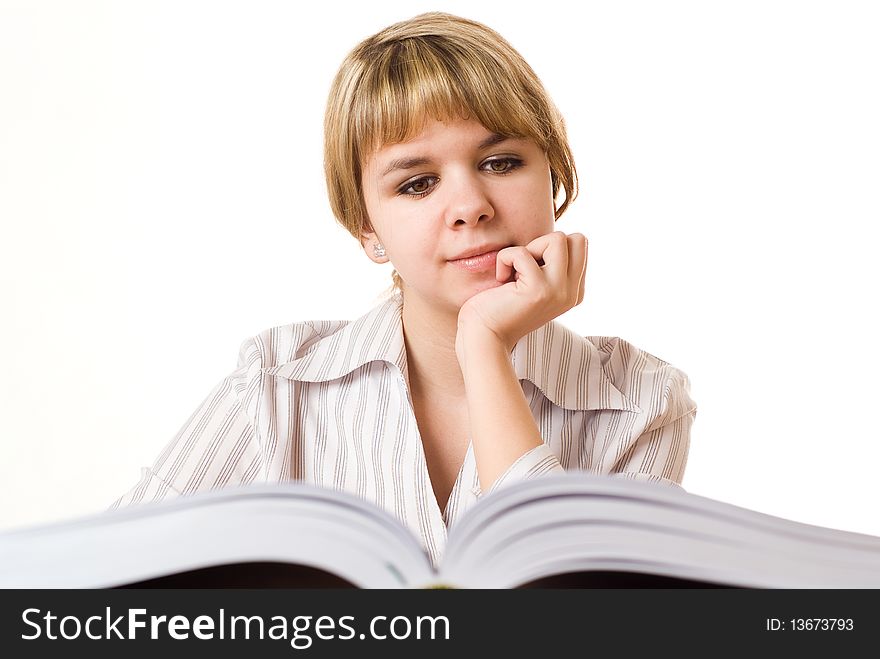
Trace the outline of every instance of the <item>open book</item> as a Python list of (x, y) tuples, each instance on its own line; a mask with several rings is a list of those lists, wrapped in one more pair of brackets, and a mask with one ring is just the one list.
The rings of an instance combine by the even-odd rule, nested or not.
[(389, 513), (354, 495), (301, 483), (231, 488), (112, 511), (67, 522), (0, 533), (0, 586), (22, 588), (144, 586), (193, 586), (417, 588), (445, 587), (468, 588), (627, 586), (722, 586), (782, 588), (880, 588), (880, 538), (798, 523), (655, 484), (571, 473), (515, 483), (482, 498), (450, 529), (445, 554), (436, 570), (415, 536)]

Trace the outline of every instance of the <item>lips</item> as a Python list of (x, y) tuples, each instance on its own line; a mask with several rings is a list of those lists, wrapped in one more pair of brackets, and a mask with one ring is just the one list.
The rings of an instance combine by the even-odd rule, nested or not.
[(467, 272), (474, 273), (489, 272), (495, 273), (498, 250), (493, 250), (476, 255), (452, 260), (451, 259), (450, 264)]
[(491, 252), (497, 252), (509, 245), (482, 245), (465, 251), (454, 257), (447, 260), (454, 262), (487, 254)]

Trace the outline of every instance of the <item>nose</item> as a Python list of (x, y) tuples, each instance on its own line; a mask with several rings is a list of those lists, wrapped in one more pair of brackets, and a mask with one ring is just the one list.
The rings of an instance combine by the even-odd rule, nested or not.
[(462, 227), (468, 225), (474, 226), (481, 221), (486, 221), (494, 218), (494, 208), (491, 200), (477, 174), (463, 174), (446, 179), (446, 191), (449, 200), (446, 213), (446, 224), (452, 228)]

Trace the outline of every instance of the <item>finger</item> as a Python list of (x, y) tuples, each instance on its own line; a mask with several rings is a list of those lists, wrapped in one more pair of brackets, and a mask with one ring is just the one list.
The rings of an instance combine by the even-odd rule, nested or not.
[(525, 246), (515, 246), (499, 250), (496, 260), (496, 279), (500, 281), (509, 281), (513, 276), (517, 280), (527, 284), (540, 281), (543, 277), (542, 271), (531, 252)]
[(569, 290), (573, 293), (572, 301), (574, 305), (580, 304), (584, 297), (585, 278), (587, 254), (587, 239), (583, 234), (575, 233), (568, 236), (569, 249), (568, 278)]
[[(514, 246), (503, 249), (499, 251), (499, 256), (506, 250), (512, 250), (516, 249), (525, 250), (537, 263), (538, 267), (543, 267), (544, 263), (542, 257), (547, 247), (549, 240), (546, 238), (551, 234), (547, 234), (532, 241), (527, 246)], [(513, 266), (513, 262), (511, 258), (503, 259), (496, 257), (496, 280), (504, 282), (513, 281), (516, 271)]]
[(544, 265), (543, 256), (553, 239), (553, 232), (537, 237), (524, 246), (538, 263), (542, 268)]
[(588, 260), (589, 247), (589, 243), (588, 238), (584, 235), (584, 261), (583, 272), (581, 276), (581, 285), (579, 290), (578, 305), (582, 302), (585, 296), (585, 292), (586, 282), (585, 282)]
[(551, 284), (555, 287), (564, 286), (569, 268), (569, 242), (565, 232), (557, 231), (540, 236), (529, 243), (526, 247), (529, 251), (539, 262), (543, 262), (543, 268)]

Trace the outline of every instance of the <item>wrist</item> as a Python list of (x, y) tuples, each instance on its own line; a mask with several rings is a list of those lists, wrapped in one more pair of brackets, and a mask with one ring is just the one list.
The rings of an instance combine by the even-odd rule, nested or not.
[(509, 346), (494, 332), (484, 326), (459, 324), (456, 339), (456, 352), (459, 363), (463, 371), (468, 367), (476, 366), (490, 359), (496, 359), (500, 357), (510, 361), (513, 346)]

